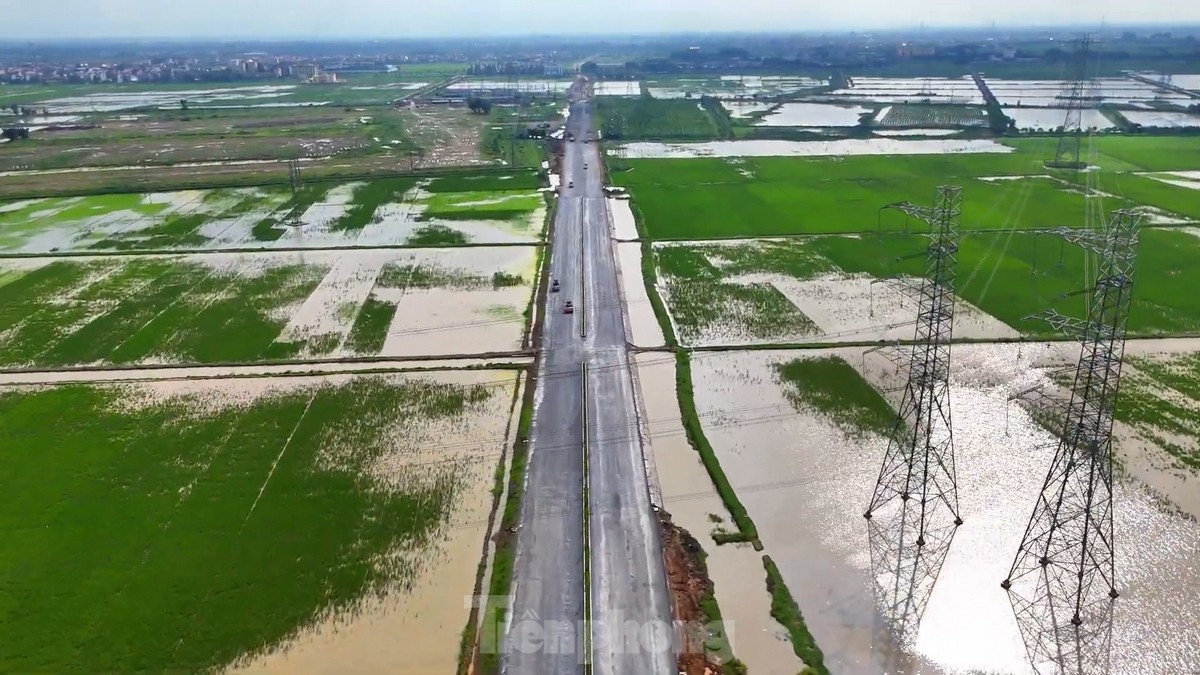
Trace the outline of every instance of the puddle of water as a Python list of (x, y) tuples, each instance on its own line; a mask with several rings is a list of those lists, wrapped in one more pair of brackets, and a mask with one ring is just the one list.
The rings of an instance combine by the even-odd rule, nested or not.
[(984, 153), (1010, 153), (1015, 149), (989, 140), (967, 139), (925, 140), (906, 140), (883, 138), (866, 139), (845, 139), (822, 141), (751, 140), (731, 141), (715, 141), (699, 143), (673, 143), (639, 142), (620, 145), (613, 151), (616, 156), (624, 158), (758, 157), (878, 155)]
[(607, 201), (613, 225), (614, 237), (620, 241), (632, 241), (640, 238), (636, 226), (636, 221), (628, 199), (620, 199), (609, 197)]
[(640, 243), (616, 243), (617, 258), (620, 271), (626, 310), (631, 330), (630, 338), (633, 344), (639, 347), (657, 347), (665, 345), (665, 339), (650, 302), (641, 267), (642, 252)]
[(653, 456), (665, 509), (672, 517), (674, 523), (692, 534), (708, 554), (707, 565), (717, 601), (732, 640), (733, 653), (754, 673), (795, 673), (802, 669), (783, 628), (770, 617), (770, 597), (767, 593), (761, 555), (748, 545), (716, 545), (709, 535), (719, 525), (710, 519), (710, 514), (721, 517), (723, 528), (731, 529), (732, 522), (695, 450), (689, 444), (682, 425), (675, 383), (676, 358), (669, 354), (640, 354), (635, 357), (648, 426), (649, 442), (647, 451)]
[[(775, 377), (773, 366), (795, 358), (833, 354), (844, 358), (880, 390), (888, 391), (901, 382), (893, 365), (877, 354), (862, 360), (861, 349), (703, 354), (693, 361), (697, 405), (708, 438), (799, 603), (833, 673), (1031, 673), (1028, 656), (1007, 594), (999, 586), (1010, 566), (1053, 453), (1053, 440), (1021, 409), (1008, 406), (1007, 397), (1043, 377), (1030, 367), (1034, 354), (1017, 359), (1018, 345), (956, 346), (952, 390), (961, 511), (966, 522), (955, 535), (912, 644), (896, 651), (872, 599), (870, 554), (862, 512), (869, 500), (886, 442), (876, 436), (854, 437), (811, 413), (794, 413)], [(1162, 513), (1141, 488), (1121, 485), (1116, 502), (1118, 584), (1122, 591), (1113, 625), (1113, 674), (1172, 675), (1200, 668), (1200, 586), (1196, 582), (1200, 524)]]

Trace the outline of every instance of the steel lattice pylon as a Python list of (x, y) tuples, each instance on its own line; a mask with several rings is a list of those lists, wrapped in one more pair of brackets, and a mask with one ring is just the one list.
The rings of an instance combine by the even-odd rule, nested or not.
[(926, 274), (918, 293), (919, 305), (907, 383), (872, 500), (864, 515), (869, 520), (880, 510), (915, 509), (908, 521), (887, 517), (888, 522), (909, 522), (915, 529), (915, 545), (925, 546), (927, 533), (938, 527), (943, 512), (957, 527), (960, 523), (949, 396), (950, 353), (954, 313), (954, 291), (962, 202), (961, 187), (940, 186), (933, 208), (903, 203), (890, 206), (931, 224)]
[(1088, 69), (1092, 40), (1090, 35), (1085, 35), (1080, 40), (1078, 49), (1073, 57), (1069, 74), (1069, 94), (1066, 106), (1067, 112), (1058, 142), (1054, 158), (1047, 163), (1047, 167), (1056, 168), (1081, 169), (1085, 166), (1081, 161), (1082, 112), (1085, 107), (1085, 99), (1094, 100), (1096, 93), (1094, 89), (1095, 81), (1089, 76)]
[(1064, 237), (1100, 255), (1098, 278), (1091, 294), (1086, 322), (1051, 311), (1041, 315), (1057, 329), (1077, 335), (1083, 345), (1057, 449), (1011, 569), (1001, 586), (1009, 591), (1018, 617), (1035, 615), (1024, 623), (1046, 626), (1039, 633), (1055, 637), (1052, 654), (1047, 640), (1029, 643), (1031, 660), (1058, 663), (1061, 672), (1078, 673), (1096, 672), (1079, 664), (1096, 662), (1094, 655), (1102, 651), (1095, 643), (1108, 629), (1093, 625), (1111, 613), (1112, 600), (1117, 597), (1114, 554), (1112, 426), (1123, 357), (1127, 319), (1132, 296), (1134, 266), (1142, 215), (1132, 211), (1117, 211), (1104, 231), (1059, 230)]

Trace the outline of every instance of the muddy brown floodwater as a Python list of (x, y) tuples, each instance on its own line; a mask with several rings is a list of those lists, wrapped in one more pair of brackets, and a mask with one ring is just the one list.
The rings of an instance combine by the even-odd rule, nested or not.
[[(749, 545), (716, 545), (710, 535), (718, 527), (733, 529), (732, 522), (697, 453), (690, 445), (683, 429), (675, 386), (676, 362), (674, 354), (641, 354), (636, 356), (637, 370), (644, 402), (650, 453), (653, 457), (665, 510), (670, 513), (675, 524), (691, 533), (707, 552), (707, 568), (735, 655), (747, 665), (749, 672), (768, 675), (797, 673), (803, 665), (793, 652), (786, 630), (769, 616), (771, 599), (766, 587), (761, 555)], [(721, 523), (714, 523), (709, 515), (720, 517)]]
[[(1008, 396), (1046, 379), (1028, 345), (956, 345), (951, 390), (961, 510), (966, 523), (956, 531), (915, 633), (903, 646), (895, 645), (873, 597), (871, 563), (864, 513), (887, 445), (881, 437), (840, 428), (830, 419), (811, 412), (795, 412), (775, 374), (775, 366), (796, 358), (840, 355), (882, 392), (901, 383), (896, 367), (877, 353), (863, 359), (861, 349), (709, 353), (692, 359), (697, 407), (707, 436), (801, 608), (831, 671), (839, 674), (998, 673), (1024, 675), (1033, 671), (1008, 595), (999, 586), (1006, 577), (1054, 451), (1054, 440), (1019, 405), (1009, 405)], [(1200, 669), (1200, 525), (1161, 508), (1145, 487), (1127, 480), (1118, 485), (1115, 508), (1118, 598), (1112, 622), (1112, 673), (1119, 675), (1176, 675)], [(899, 391), (888, 395), (895, 406)]]

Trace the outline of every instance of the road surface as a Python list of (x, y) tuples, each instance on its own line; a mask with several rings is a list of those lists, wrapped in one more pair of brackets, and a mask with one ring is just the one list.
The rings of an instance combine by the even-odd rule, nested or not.
[[(604, 675), (676, 673), (669, 631), (671, 612), (657, 521), (650, 501), (627, 350), (625, 326), (611, 239), (610, 217), (604, 200), (598, 145), (583, 142), (592, 126), (589, 102), (573, 103), (567, 127), (580, 140), (565, 144), (562, 183), (550, 260), (551, 276), (560, 282), (561, 292), (548, 294), (544, 319), (535, 412), (523, 507), (520, 522), (503, 671), (513, 675), (572, 675), (585, 672), (583, 651), (590, 652), (591, 672)], [(569, 299), (579, 307), (573, 315), (564, 314), (561, 307)], [(585, 574), (584, 538), (590, 546)], [(582, 635), (590, 625), (590, 650)]]

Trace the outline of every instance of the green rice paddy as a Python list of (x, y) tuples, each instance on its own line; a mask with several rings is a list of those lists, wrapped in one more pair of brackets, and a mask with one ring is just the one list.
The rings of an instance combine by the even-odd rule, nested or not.
[(132, 388), (75, 385), (0, 391), (0, 435), (10, 440), (0, 447), (0, 523), (6, 540), (0, 559), (0, 669), (9, 672), (198, 672), (218, 670), (241, 658), (278, 646), (307, 626), (356, 608), (365, 597), (409, 590), (418, 563), (431, 555), (462, 486), (464, 464), (423, 460), (383, 478), (370, 469), (380, 457), (419, 450), (395, 445), (394, 431), (408, 419), (462, 418), (502, 391), (497, 388), (452, 386), (428, 380), (397, 381), (368, 375), (346, 383), (285, 387), (246, 403), (221, 400), (229, 384), (215, 385), (189, 395), (155, 399)]
[(179, 259), (137, 259), (94, 262), (56, 261), (28, 272), (0, 287), (0, 363), (7, 366), (32, 365), (47, 367), (86, 364), (129, 364), (151, 359), (177, 362), (224, 363), (295, 357), (305, 347), (304, 343), (278, 340), (287, 320), (277, 311), (308, 296), (326, 273), (323, 267), (312, 265), (285, 265), (257, 270), (217, 269)]
[[(899, 202), (929, 204), (940, 184), (963, 186), (963, 230), (1081, 226), (1085, 217), (1084, 202), (1077, 185), (1064, 178), (1047, 176), (1040, 159), (1017, 153), (1011, 155), (855, 156), (840, 158), (805, 158), (626, 160), (629, 170), (612, 174), (616, 182), (630, 189), (647, 237), (654, 239), (692, 239), (889, 231), (920, 227), (899, 212), (881, 211), (883, 206)], [(1163, 190), (1126, 193), (1129, 199), (1111, 198), (1104, 201), (1109, 209), (1145, 204), (1200, 220), (1200, 198), (1192, 191), (1165, 185)], [(1156, 182), (1139, 176), (1113, 176), (1103, 186), (1137, 180)], [(986, 178), (1023, 175), (1027, 177), (1007, 180), (980, 180)]]
[(800, 358), (777, 366), (777, 373), (781, 382), (785, 384), (785, 395), (798, 410), (813, 411), (833, 421), (840, 429), (850, 434), (860, 434), (865, 431), (883, 435), (890, 433), (894, 425), (895, 412), (879, 392), (863, 379), (853, 367), (839, 357), (828, 356), (815, 358)]

